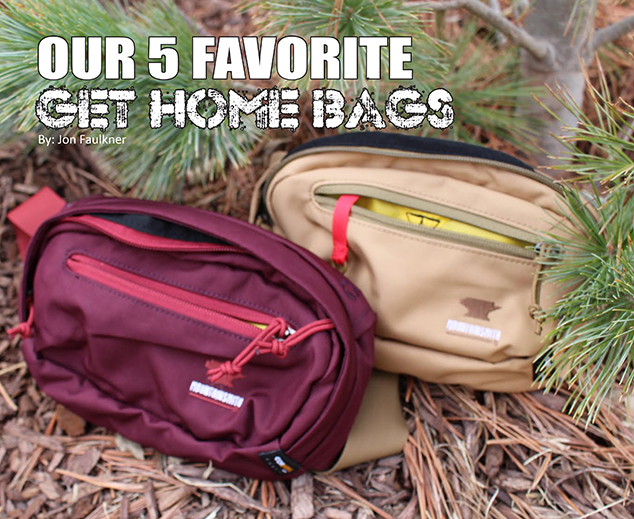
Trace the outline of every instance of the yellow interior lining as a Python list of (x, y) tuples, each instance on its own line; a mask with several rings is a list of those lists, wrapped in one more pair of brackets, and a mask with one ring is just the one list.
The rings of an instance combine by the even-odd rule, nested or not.
[(249, 321), (244, 321), (262, 330), (264, 330), (267, 326), (266, 324), (253, 322)]
[(463, 222), (424, 211), (403, 206), (389, 202), (373, 198), (365, 197), (360, 197), (355, 205), (384, 216), (400, 220), (415, 225), (419, 225), (446, 231), (468, 235), (489, 240), (513, 245), (521, 247), (525, 247), (531, 245), (527, 242), (506, 236)]

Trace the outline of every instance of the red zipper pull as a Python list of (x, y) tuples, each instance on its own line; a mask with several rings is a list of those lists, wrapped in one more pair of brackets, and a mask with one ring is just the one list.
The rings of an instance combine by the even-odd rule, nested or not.
[(19, 334), (23, 338), (27, 338), (32, 336), (34, 316), (34, 308), (32, 303), (29, 303), (29, 313), (27, 321), (23, 322), (12, 328), (7, 330), (8, 335), (12, 338)]
[(330, 319), (324, 319), (312, 322), (296, 331), (289, 328), (285, 320), (278, 317), (273, 320), (249, 345), (232, 360), (221, 363), (214, 360), (206, 361), (207, 377), (210, 382), (224, 385), (228, 387), (233, 387), (233, 380), (243, 378), (242, 369), (255, 355), (270, 353), (285, 359), (291, 347), (318, 332), (334, 329), (334, 325)]
[(332, 233), (333, 247), (331, 257), (331, 261), (335, 267), (341, 267), (346, 268), (348, 256), (348, 244), (347, 233), (348, 223), (351, 212), (353, 206), (360, 197), (356, 195), (341, 195), (337, 201), (333, 212), (332, 225)]

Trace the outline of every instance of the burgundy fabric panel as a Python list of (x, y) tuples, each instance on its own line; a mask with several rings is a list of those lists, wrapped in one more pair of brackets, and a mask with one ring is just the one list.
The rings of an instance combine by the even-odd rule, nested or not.
[[(37, 382), (45, 392), (85, 418), (167, 454), (198, 460), (210, 459), (221, 468), (266, 480), (285, 476), (272, 472), (258, 455), (280, 449), (303, 467), (291, 475), (296, 475), (307, 469), (326, 470), (337, 460), (356, 415), (372, 368), (374, 315), (359, 290), (326, 263), (296, 245), (240, 220), (186, 207), (126, 199), (95, 198), (73, 203), (40, 227), (28, 249), (21, 295), (21, 315), (25, 318), (32, 299), (35, 315), (34, 337), (22, 341), (25, 358)], [(249, 337), (228, 328), (223, 317), (211, 312), (204, 320), (185, 303), (172, 297), (191, 292), (199, 303), (219, 301), (282, 319), (295, 331), (323, 319), (331, 319), (335, 329), (317, 332), (291, 347), (284, 358), (268, 353), (254, 356), (228, 386), (209, 382), (206, 362), (221, 364), (234, 359), (250, 344), (258, 329)], [(191, 252), (151, 250), (112, 239), (97, 228), (62, 220), (67, 216), (99, 213), (146, 214), (205, 233), (232, 245), (227, 250)], [(88, 258), (91, 272), (68, 268), (76, 259)], [(129, 273), (121, 283), (131, 283), (130, 287), (111, 281), (118, 272)], [(145, 248), (152, 240), (143, 240)]]

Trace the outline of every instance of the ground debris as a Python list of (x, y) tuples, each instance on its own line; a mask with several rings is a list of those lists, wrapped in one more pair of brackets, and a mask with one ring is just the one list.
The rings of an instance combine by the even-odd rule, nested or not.
[(313, 500), (314, 496), (313, 476), (310, 474), (303, 474), (292, 480), (291, 485), (291, 513), (293, 519), (308, 519), (313, 517), (315, 512)]

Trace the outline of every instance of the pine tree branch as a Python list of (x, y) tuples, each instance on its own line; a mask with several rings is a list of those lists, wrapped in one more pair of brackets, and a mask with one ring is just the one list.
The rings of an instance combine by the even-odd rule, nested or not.
[(603, 46), (625, 35), (634, 29), (634, 14), (596, 32), (590, 46), (592, 52), (596, 51)]
[(555, 56), (555, 50), (548, 42), (535, 38), (522, 28), (512, 23), (505, 17), (481, 2), (480, 0), (452, 0), (445, 2), (417, 2), (408, 4), (418, 6), (436, 11), (444, 11), (450, 9), (464, 8), (484, 21), (491, 25), (496, 29), (510, 38), (513, 42), (526, 50), (537, 59), (544, 62), (550, 66), (554, 66)]
[(448, 10), (457, 9), (463, 7), (463, 0), (450, 0), (442, 2), (418, 1), (413, 1), (407, 2), (407, 6), (413, 6), (440, 12)]
[[(499, 0), (489, 0), (489, 4), (492, 10), (496, 13), (502, 16), (502, 12)], [(508, 41), (505, 35), (498, 31), (495, 34), (495, 39), (498, 46), (504, 45)]]

